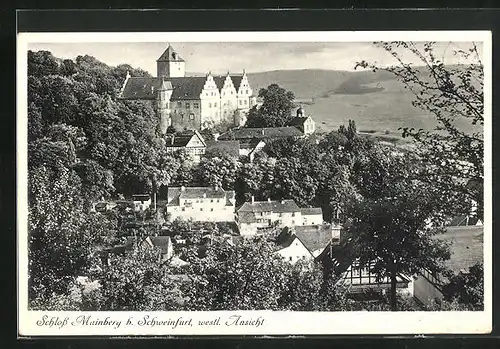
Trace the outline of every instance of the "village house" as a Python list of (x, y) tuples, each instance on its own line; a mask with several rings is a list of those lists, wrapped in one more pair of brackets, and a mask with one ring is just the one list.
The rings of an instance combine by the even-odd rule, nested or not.
[(135, 212), (148, 210), (147, 209), (151, 207), (151, 198), (149, 195), (145, 194), (137, 194), (132, 196), (132, 200), (133, 208)]
[(148, 236), (140, 243), (139, 247), (144, 250), (152, 250), (157, 249), (160, 254), (160, 260), (165, 261), (170, 260), (173, 256), (173, 245), (170, 236)]
[[(241, 235), (253, 235), (264, 232), (276, 227), (291, 227), (304, 225), (304, 221), (312, 222), (317, 221), (318, 217), (319, 208), (312, 211), (308, 210), (304, 210), (305, 216), (302, 215), (302, 209), (292, 200), (279, 200), (273, 201), (269, 199), (266, 201), (255, 201), (253, 195), (251, 201), (245, 203), (237, 209), (236, 214), (237, 223)], [(321, 219), (318, 224), (322, 223), (323, 219), (321, 214)]]
[(224, 190), (218, 187), (182, 187), (169, 187), (167, 194), (167, 203), (166, 208), (169, 222), (179, 218), (187, 220), (191, 219), (195, 221), (229, 222), (234, 221), (235, 199), (235, 192)]
[(290, 228), (284, 228), (277, 238), (276, 241), (279, 247), (278, 253), (286, 260), (292, 263), (296, 263), (299, 260), (315, 260), (325, 249), (330, 247), (330, 245), (338, 243), (340, 234), (340, 227), (329, 224), (298, 226)]
[(308, 135), (312, 134), (315, 132), (316, 128), (315, 123), (311, 116), (310, 115), (306, 116), (305, 113), (304, 109), (301, 107), (297, 109), (296, 113), (296, 117), (295, 117), (289, 122), (289, 126), (293, 126), (299, 129), (303, 134)]
[(198, 131), (194, 130), (195, 131), (186, 131), (179, 133), (167, 135), (165, 138), (166, 142), (166, 149), (167, 153), (173, 153), (181, 151), (185, 152), (192, 160), (192, 161), (196, 163), (200, 162), (201, 158), (206, 152), (206, 143), (203, 137)]
[(243, 140), (239, 142), (239, 155), (243, 157), (245, 157), (251, 162), (253, 162), (257, 153), (258, 153), (264, 148), (266, 144), (263, 140), (259, 139), (253, 139), (251, 140), (245, 141)]
[(241, 128), (229, 130), (228, 132), (224, 133), (219, 136), (218, 140), (236, 140), (240, 142), (240, 144), (243, 143), (256, 140), (265, 140), (281, 138), (300, 138), (305, 136), (298, 128), (291, 126), (286, 126), (284, 127), (256, 128)]
[(203, 76), (185, 76), (186, 61), (169, 45), (157, 61), (157, 77), (131, 77), (128, 72), (120, 93), (120, 98), (127, 100), (148, 100), (153, 101), (159, 122), (161, 131), (165, 133), (168, 127), (172, 126), (177, 130), (201, 130), (218, 124), (225, 123), (235, 126), (242, 126), (246, 119), (246, 115), (251, 107), (257, 103), (245, 71), (240, 75), (228, 74), (221, 76), (214, 76), (210, 72)]

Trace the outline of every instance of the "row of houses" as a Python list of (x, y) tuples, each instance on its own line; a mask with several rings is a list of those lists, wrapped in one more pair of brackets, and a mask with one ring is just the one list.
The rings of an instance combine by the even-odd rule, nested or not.
[(244, 128), (244, 127), (232, 129), (222, 134), (209, 135), (195, 130), (188, 130), (166, 135), (165, 140), (166, 152), (171, 153), (182, 151), (186, 154), (196, 163), (209, 151), (217, 150), (228, 155), (236, 157), (244, 157), (252, 161), (257, 153), (264, 148), (266, 144), (275, 139), (286, 138), (302, 138), (314, 133), (316, 129), (315, 123), (311, 116), (305, 116), (303, 107), (297, 109), (296, 116), (290, 120), (289, 126), (279, 127), (257, 128)]

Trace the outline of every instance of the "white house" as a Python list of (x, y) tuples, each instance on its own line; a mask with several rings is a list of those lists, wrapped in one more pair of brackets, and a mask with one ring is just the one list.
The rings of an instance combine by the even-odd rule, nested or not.
[(169, 187), (167, 195), (167, 205), (166, 207), (169, 221), (173, 221), (177, 218), (181, 218), (186, 220), (190, 219), (197, 221), (229, 222), (235, 220), (234, 212), (235, 208), (235, 192), (224, 190), (218, 187)]
[(159, 249), (161, 261), (169, 260), (173, 255), (173, 245), (170, 236), (149, 236), (144, 239), (140, 245), (141, 248), (146, 249), (152, 249), (156, 248)]
[(139, 211), (143, 211), (147, 209), (151, 206), (151, 198), (149, 195), (143, 194), (137, 194), (132, 196), (132, 204), (133, 202), (134, 211), (138, 212)]

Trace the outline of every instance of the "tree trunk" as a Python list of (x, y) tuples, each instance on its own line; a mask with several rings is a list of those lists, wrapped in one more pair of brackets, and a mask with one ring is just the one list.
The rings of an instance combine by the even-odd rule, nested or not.
[(397, 311), (397, 273), (393, 270), (390, 274), (391, 289), (390, 290), (390, 303), (391, 311)]

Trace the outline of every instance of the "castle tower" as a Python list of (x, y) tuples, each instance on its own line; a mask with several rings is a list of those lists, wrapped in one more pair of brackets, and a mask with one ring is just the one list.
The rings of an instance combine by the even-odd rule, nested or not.
[(185, 77), (185, 62), (172, 47), (170, 44), (163, 53), (157, 60), (157, 77), (173, 78), (174, 77)]
[(171, 111), (170, 104), (170, 100), (173, 90), (171, 83), (162, 79), (162, 83), (156, 91), (156, 100), (157, 114), (159, 118), (160, 132), (165, 135), (168, 127), (171, 126), (171, 117), (170, 115)]

